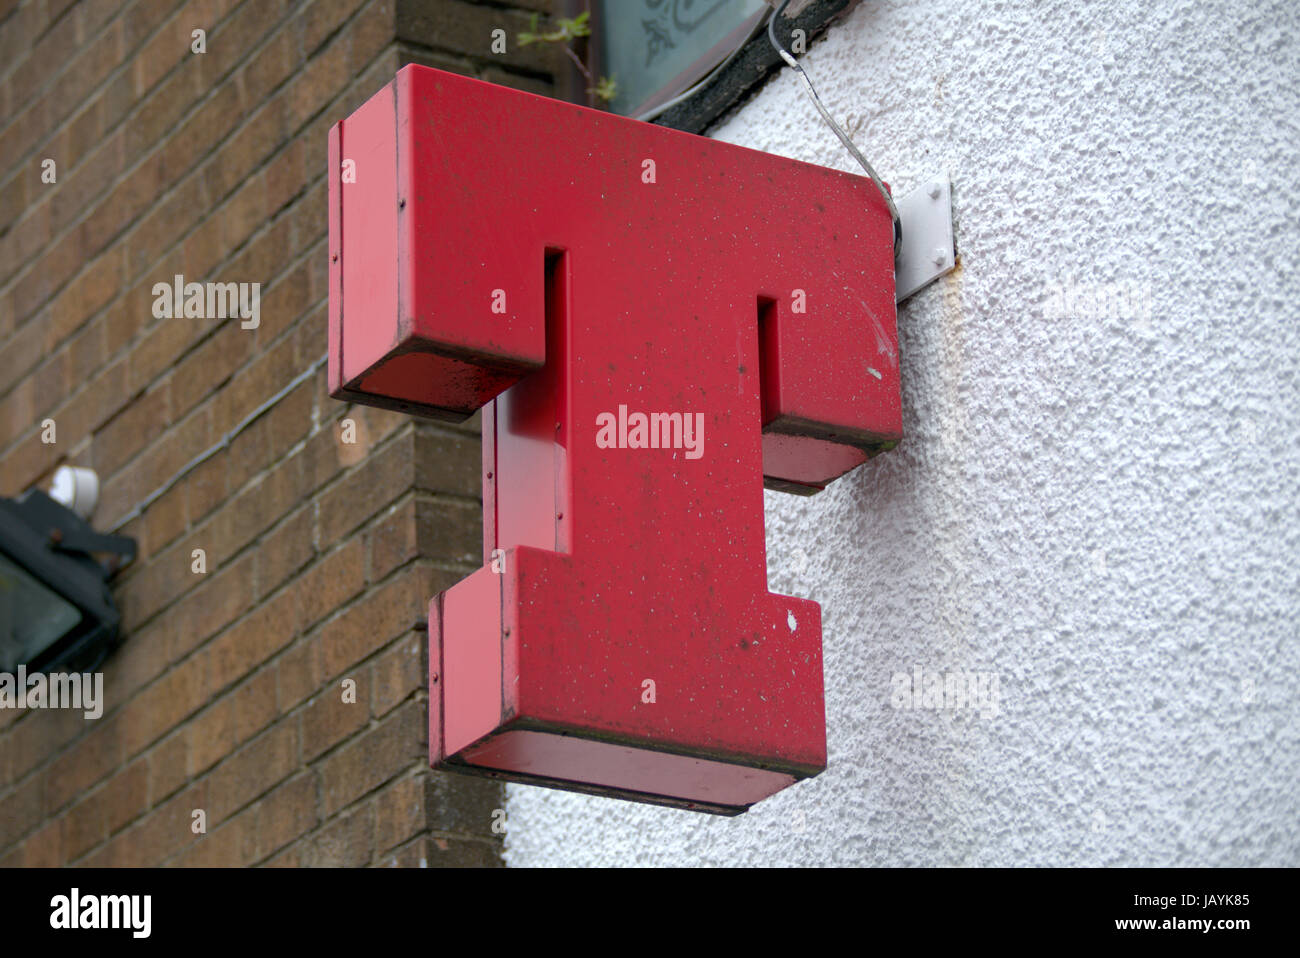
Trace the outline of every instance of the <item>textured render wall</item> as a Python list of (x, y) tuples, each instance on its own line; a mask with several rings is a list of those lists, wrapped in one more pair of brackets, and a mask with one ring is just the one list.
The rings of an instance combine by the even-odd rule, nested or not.
[[(1024, 3), (929, 0), (863, 5), (805, 58), (832, 112), (860, 124), (856, 137), (901, 193), (939, 169), (952, 172), (962, 268), (900, 309), (906, 441), (810, 501), (768, 493), (769, 586), (823, 603), (830, 770), (730, 821), (512, 785), (506, 855), (510, 864), (1300, 865), (1300, 721), (1297, 717), (1300, 458), (1297, 125), (1300, 121), (1300, 15), (1291, 3)], [(787, 73), (715, 132), (721, 139), (846, 169), (851, 167)], [(983, 669), (999, 676), (999, 715), (891, 708), (891, 676), (919, 665), (928, 670)]]

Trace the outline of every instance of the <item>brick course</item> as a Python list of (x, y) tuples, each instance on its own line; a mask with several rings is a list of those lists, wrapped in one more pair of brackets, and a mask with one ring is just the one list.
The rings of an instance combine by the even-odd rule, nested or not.
[[(503, 799), (496, 783), (435, 773), (426, 768), (426, 603), (481, 561), (478, 419), (461, 426), (429, 423), (329, 399), (321, 367), (251, 423), (244, 420), (326, 352), (326, 133), (408, 62), (420, 62), (549, 95), (564, 87), (562, 56), (545, 46), (490, 55), (490, 30), (502, 26), (512, 38), (544, 0), (492, 3), (446, 0), (7, 0), (0, 13), (0, 496), (45, 485), (61, 463), (93, 467), (102, 481), (95, 526), (134, 535), (140, 555), (113, 583), (128, 637), (105, 665), (105, 715), (95, 722), (71, 712), (0, 710), (0, 865), (497, 865), (501, 847), (490, 818)], [(261, 283), (261, 323), (241, 330), (238, 320), (155, 319), (152, 286), (180, 272), (187, 280)], [(207, 53), (191, 53), (191, 32), (205, 29)], [(57, 183), (40, 181), (45, 158), (57, 162)], [(57, 442), (40, 441), (45, 417), (56, 422)], [(355, 426), (356, 444), (340, 441), (345, 418)], [(196, 808), (206, 812), (206, 834), (192, 830)], [(201, 548), (207, 572), (191, 570)], [(184, 471), (215, 444), (217, 453)]]

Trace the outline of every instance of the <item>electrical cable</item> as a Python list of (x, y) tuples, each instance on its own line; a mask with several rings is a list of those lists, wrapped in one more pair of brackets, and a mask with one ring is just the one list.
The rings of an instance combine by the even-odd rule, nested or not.
[(894, 233), (894, 249), (896, 257), (901, 247), (902, 233), (901, 221), (895, 204), (890, 194), (872, 167), (847, 134), (833, 118), (822, 103), (808, 75), (792, 54), (781, 45), (776, 36), (774, 25), (791, 0), (784, 0), (768, 19), (768, 35), (770, 43), (784, 61), (799, 74), (811, 99), (824, 120), (832, 129), (849, 152), (863, 168), (884, 198), (891, 216)]

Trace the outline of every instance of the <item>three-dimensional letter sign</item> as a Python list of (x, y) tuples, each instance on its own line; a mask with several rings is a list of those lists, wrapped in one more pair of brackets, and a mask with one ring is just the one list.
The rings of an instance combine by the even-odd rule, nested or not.
[(820, 606), (767, 591), (763, 487), (812, 494), (901, 437), (891, 220), (870, 180), (417, 66), (410, 66), (330, 134), (330, 379), (333, 396), (457, 421), (482, 408), (484, 566), (430, 603), (430, 751), (434, 767), (732, 815), (826, 766)]

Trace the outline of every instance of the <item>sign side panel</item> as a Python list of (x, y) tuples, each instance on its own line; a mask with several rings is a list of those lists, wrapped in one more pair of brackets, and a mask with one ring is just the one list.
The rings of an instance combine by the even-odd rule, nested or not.
[(396, 148), (393, 85), (376, 94), (342, 124), (340, 164), (355, 172), (355, 182), (341, 181), (341, 219), (347, 230), (343, 233), (342, 288), (348, 297), (342, 308), (342, 384), (349, 384), (385, 355), (398, 339), (398, 245)]

